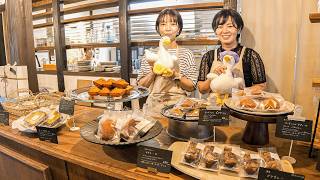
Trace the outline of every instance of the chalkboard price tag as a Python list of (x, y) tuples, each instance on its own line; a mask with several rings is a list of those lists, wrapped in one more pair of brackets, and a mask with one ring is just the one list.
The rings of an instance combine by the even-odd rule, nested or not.
[(276, 133), (275, 136), (278, 137), (286, 139), (304, 141), (309, 142), (311, 141), (312, 129), (312, 121), (310, 120), (305, 120), (305, 121), (290, 119), (284, 118), (286, 119), (279, 119), (281, 118), (277, 119), (276, 129)]
[(9, 113), (8, 112), (0, 111), (0, 123), (2, 123), (7, 126), (9, 125)]
[(221, 107), (221, 109), (213, 110), (204, 109), (200, 109), (199, 116), (199, 120), (198, 124), (203, 125), (221, 126), (228, 126), (229, 124), (229, 119), (230, 111), (229, 109), (225, 107)]
[(75, 101), (73, 100), (69, 100), (62, 98), (61, 97), (59, 108), (59, 112), (62, 113), (70, 115), (73, 115), (74, 113), (74, 109)]
[(0, 111), (4, 111), (4, 109), (1, 102), (0, 104)]
[(170, 173), (171, 169), (171, 165), (172, 151), (162, 149), (146, 146), (140, 145), (138, 150), (137, 165), (139, 167), (147, 169), (156, 169), (157, 172), (168, 173)]
[(38, 136), (41, 141), (49, 140), (50, 142), (58, 144), (58, 140), (57, 135), (58, 128), (50, 128), (46, 127), (36, 126)]
[(259, 170), (258, 176), (258, 180), (304, 180), (304, 175), (295, 174), (291, 173), (284, 172), (276, 170), (264, 168), (260, 167)]

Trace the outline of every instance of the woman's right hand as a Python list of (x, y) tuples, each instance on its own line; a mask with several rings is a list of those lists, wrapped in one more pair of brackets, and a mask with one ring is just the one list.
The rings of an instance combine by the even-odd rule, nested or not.
[(149, 67), (150, 65), (152, 69), (155, 63), (155, 61), (153, 60), (147, 60), (147, 61), (149, 65)]
[(224, 65), (220, 65), (218, 66), (213, 70), (214, 72), (215, 73), (219, 75), (223, 73), (225, 73), (226, 67)]

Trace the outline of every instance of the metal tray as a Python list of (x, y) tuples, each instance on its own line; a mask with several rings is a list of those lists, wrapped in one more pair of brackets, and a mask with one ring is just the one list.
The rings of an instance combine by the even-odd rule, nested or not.
[(174, 106), (175, 105), (170, 105), (165, 107), (161, 110), (161, 114), (166, 117), (172, 119), (182, 121), (197, 121), (199, 120), (199, 116), (186, 116), (186, 114), (185, 114), (182, 116), (176, 116), (171, 114), (170, 111)]
[(153, 127), (142, 137), (132, 141), (126, 142), (114, 142), (102, 140), (96, 137), (98, 126), (99, 121), (97, 119), (88, 123), (80, 129), (80, 131), (81, 137), (90, 142), (98, 144), (107, 145), (112, 145), (116, 146), (123, 145), (129, 145), (139, 143), (153, 138), (160, 134), (163, 128), (159, 121), (157, 121)]
[(102, 99), (90, 99), (90, 95), (88, 93), (89, 87), (80, 88), (72, 91), (71, 94), (71, 98), (78, 101), (93, 103), (98, 103), (117, 102), (127, 102), (132, 100), (135, 99), (141, 98), (149, 95), (149, 93), (148, 89), (144, 87), (136, 86), (132, 91), (131, 89), (130, 94), (124, 95), (120, 98), (118, 98), (107, 96), (104, 97), (100, 96), (96, 96)]

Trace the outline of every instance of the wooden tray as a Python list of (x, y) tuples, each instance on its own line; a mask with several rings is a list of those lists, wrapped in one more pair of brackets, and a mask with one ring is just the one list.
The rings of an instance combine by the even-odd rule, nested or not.
[[(185, 149), (188, 143), (186, 142), (175, 142), (168, 148), (173, 152), (172, 155), (171, 165), (178, 170), (186, 174), (198, 179), (215, 179), (232, 180), (236, 180), (243, 179), (245, 178), (241, 178), (234, 173), (225, 171), (216, 172), (212, 172), (196, 169), (186, 165), (180, 163), (181, 158), (181, 154)], [(284, 172), (294, 173), (293, 167), (292, 166), (289, 162), (285, 160), (281, 160), (281, 164)]]

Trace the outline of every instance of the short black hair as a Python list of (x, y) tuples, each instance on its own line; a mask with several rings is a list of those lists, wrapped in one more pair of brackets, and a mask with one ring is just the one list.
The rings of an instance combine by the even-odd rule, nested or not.
[(214, 31), (215, 32), (219, 25), (222, 25), (226, 23), (229, 17), (231, 17), (232, 22), (235, 27), (239, 30), (242, 31), (244, 24), (243, 20), (241, 16), (236, 10), (232, 9), (224, 9), (220, 11), (214, 16), (212, 23), (212, 27)]
[(163, 9), (159, 14), (157, 18), (155, 27), (157, 32), (158, 32), (159, 35), (161, 35), (159, 31), (159, 27), (160, 23), (164, 21), (164, 18), (168, 15), (172, 18), (173, 22), (176, 22), (179, 28), (179, 31), (177, 35), (175, 36), (179, 36), (180, 35), (183, 28), (183, 21), (179, 12), (173, 9), (167, 8), (165, 9)]

